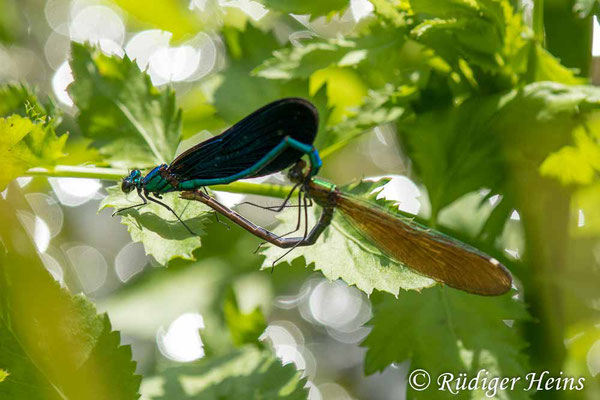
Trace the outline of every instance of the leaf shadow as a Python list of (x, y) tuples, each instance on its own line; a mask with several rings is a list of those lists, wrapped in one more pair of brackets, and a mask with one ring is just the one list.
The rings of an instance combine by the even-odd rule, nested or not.
[[(207, 362), (201, 361), (195, 364), (171, 368), (161, 375), (165, 379), (163, 387), (164, 393), (154, 400), (187, 399), (211, 399), (274, 398), (292, 400), (307, 398), (303, 380), (297, 379), (298, 373), (292, 364), (282, 366), (278, 360), (274, 358), (262, 356), (251, 371), (246, 374), (240, 371), (232, 371), (234, 363), (241, 363), (246, 364), (249, 360), (245, 358), (243, 350), (237, 350), (231, 353)], [(213, 373), (220, 369), (225, 373), (233, 374), (221, 380)]]
[[(190, 233), (180, 221), (174, 220), (166, 220), (151, 212), (140, 212), (134, 209), (132, 210), (128, 210), (122, 213), (123, 216), (129, 216), (133, 218), (137, 224), (137, 228), (141, 230), (145, 230), (153, 232), (165, 239), (172, 240), (183, 240), (190, 237)], [(198, 236), (203, 232), (204, 220), (206, 219), (206, 215), (202, 215), (183, 220)]]

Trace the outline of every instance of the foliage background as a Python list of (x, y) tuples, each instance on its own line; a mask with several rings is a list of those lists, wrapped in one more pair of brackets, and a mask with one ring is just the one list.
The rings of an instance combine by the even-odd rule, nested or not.
[[(599, 394), (600, 340), (598, 325), (600, 163), (599, 90), (591, 85), (592, 15), (599, 10), (595, 0), (519, 2), (505, 0), (403, 1), (191, 1), (0, 0), (0, 124), (2, 248), (0, 263), (0, 397), (14, 399), (124, 399), (243, 398), (379, 399), (452, 397), (447, 393), (407, 391), (406, 376), (415, 368), (475, 375), (482, 367), (497, 376), (521, 376), (534, 370), (587, 378), (584, 391), (501, 392), (499, 398), (597, 398)], [(488, 252), (506, 264), (514, 274), (516, 288), (505, 296), (484, 299), (433, 284), (374, 251), (338, 219), (315, 247), (296, 250), (270, 273), (271, 262), (283, 253), (273, 247), (253, 255), (259, 241), (235, 227), (227, 229), (200, 205), (169, 199), (202, 237), (191, 237), (163, 210), (151, 207), (113, 219), (105, 208), (132, 203), (111, 185), (131, 167), (151, 167), (232, 124), (259, 106), (288, 95), (309, 98), (318, 106), (322, 120), (316, 144), (325, 160), (322, 176), (341, 185), (369, 176), (404, 175), (388, 181), (346, 187), (376, 202), (372, 189), (385, 185), (382, 193), (429, 224)], [(247, 200), (274, 204), (285, 191), (271, 185), (284, 182), (277, 175), (267, 182), (239, 183), (219, 190), (220, 199), (232, 205)], [(240, 204), (239, 211), (263, 225), (283, 230), (295, 217), (284, 213), (281, 226), (273, 215)], [(461, 398), (485, 398), (483, 391), (460, 393)]]

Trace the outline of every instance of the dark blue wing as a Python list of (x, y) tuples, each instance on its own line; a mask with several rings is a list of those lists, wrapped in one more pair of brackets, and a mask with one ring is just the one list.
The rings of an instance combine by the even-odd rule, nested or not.
[[(171, 164), (168, 169), (182, 181), (193, 179), (206, 179), (227, 177), (243, 171), (255, 164), (283, 140), (287, 136), (309, 145), (314, 141), (318, 128), (318, 114), (316, 108), (308, 101), (298, 98), (286, 98), (269, 104), (252, 113), (219, 135), (211, 138), (189, 149), (177, 157)], [(249, 177), (268, 175), (290, 167), (304, 154), (290, 148), (279, 155), (259, 172)]]

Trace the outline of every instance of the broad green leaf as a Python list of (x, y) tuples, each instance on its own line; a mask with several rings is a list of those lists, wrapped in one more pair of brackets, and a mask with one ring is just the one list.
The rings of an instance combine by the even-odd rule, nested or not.
[(145, 379), (142, 385), (142, 395), (144, 400), (157, 399), (175, 399), (194, 398), (206, 400), (235, 399), (267, 399), (306, 400), (308, 393), (303, 387), (305, 382), (301, 377), (301, 372), (297, 371), (292, 363), (284, 366), (268, 350), (260, 350), (253, 346), (247, 346), (218, 358), (203, 360), (185, 366), (169, 368), (157, 376)]
[[(285, 254), (285, 250), (274, 246), (269, 247), (262, 253), (267, 256), (261, 268), (266, 269), (271, 268), (274, 262), (290, 262), (295, 259), (303, 257), (307, 266), (314, 264), (314, 269), (322, 271), (325, 277), (331, 280), (343, 279), (348, 285), (353, 285), (370, 295), (375, 289), (398, 295), (401, 289), (410, 290), (419, 290), (433, 285), (435, 281), (417, 274), (381, 252), (378, 248), (366, 241), (364, 237), (343, 217), (340, 212), (336, 212), (330, 226), (313, 246), (305, 247), (297, 247), (288, 255), (281, 260), (277, 260)], [(370, 201), (375, 201), (373, 191), (378, 192), (384, 182), (362, 182), (356, 185), (347, 186), (340, 189), (354, 195), (362, 196)], [(297, 217), (297, 212), (291, 211), (284, 214), (282, 221), (286, 229), (296, 225)], [(313, 226), (319, 212), (315, 210), (309, 223), (309, 227)], [(393, 203), (378, 202), (379, 206), (393, 209)], [(406, 218), (403, 214), (398, 218)]]
[[(45, 268), (37, 253), (33, 244), (17, 218), (18, 212), (5, 200), (0, 199), (0, 216), (4, 222), (0, 228), (0, 237), (5, 249), (0, 254), (0, 349), (0, 366), (9, 374), (0, 385), (0, 398), (15, 400), (84, 399), (114, 399), (130, 400), (137, 399), (140, 377), (135, 375), (135, 363), (131, 361), (131, 349), (127, 346), (120, 346), (120, 334), (112, 330), (108, 316), (97, 314), (92, 303), (82, 296), (72, 296), (56, 282)], [(10, 190), (7, 198), (12, 198)]]
[(217, 133), (223, 130), (226, 126), (225, 122), (217, 116), (217, 108), (208, 101), (208, 97), (202, 89), (198, 87), (183, 94), (178, 100), (183, 111), (183, 139), (187, 139), (203, 131), (211, 131)]
[(203, 27), (198, 17), (186, 7), (187, 3), (177, 0), (153, 0), (151, 8), (144, 0), (111, 0), (125, 11), (139, 23), (144, 26), (148, 26), (170, 32), (173, 34), (174, 39), (179, 40), (187, 36), (193, 35), (199, 32)]
[(410, 79), (409, 75), (414, 69), (426, 67), (431, 54), (425, 54), (421, 48), (412, 41), (409, 45), (406, 41), (406, 31), (402, 29), (373, 26), (367, 33), (346, 38), (340, 38), (325, 40), (315, 40), (307, 43), (303, 46), (286, 48), (275, 51), (272, 57), (266, 60), (253, 71), (255, 75), (271, 79), (282, 79), (309, 78), (316, 72), (328, 67), (334, 67), (358, 69), (362, 79), (379, 87), (388, 83), (392, 83), (401, 78)]
[(115, 56), (107, 56), (87, 45), (72, 43), (72, 59), (70, 63), (75, 81), (67, 88), (80, 112), (77, 119), (83, 134), (92, 139), (100, 145), (100, 151), (113, 166), (128, 167), (145, 167), (167, 162), (173, 159), (181, 134), (181, 111), (176, 107), (174, 91), (170, 88), (158, 89), (153, 86), (148, 75), (140, 71), (136, 63), (126, 56), (122, 59)]
[[(205, 221), (211, 214), (205, 206), (199, 202), (180, 199), (178, 193), (164, 194), (163, 202), (170, 206), (177, 214), (192, 230), (196, 235), (189, 232), (170, 211), (159, 205), (151, 202), (145, 206), (128, 210), (120, 213), (122, 224), (127, 226), (129, 232), (134, 242), (141, 242), (144, 246), (146, 253), (153, 256), (161, 265), (175, 258), (194, 259), (192, 252), (201, 246), (201, 240), (198, 235), (202, 235)], [(118, 186), (108, 187), (108, 196), (102, 200), (99, 209), (110, 208), (118, 209), (142, 203), (135, 192), (131, 192), (129, 196), (125, 195)]]
[(420, 180), (426, 185), (432, 208), (432, 216), (436, 216), (439, 210), (465, 194), (483, 187), (496, 188), (504, 178), (499, 140), (490, 129), (490, 125), (498, 108), (499, 100), (497, 96), (492, 96), (488, 99), (474, 99), (465, 102), (458, 107), (420, 114), (419, 118), (409, 121), (403, 120), (398, 125), (399, 132), (408, 154), (413, 162)]
[(573, 131), (574, 145), (566, 145), (556, 152), (550, 154), (543, 162), (540, 166), (540, 174), (543, 176), (554, 178), (560, 181), (563, 185), (580, 184), (580, 185), (591, 184), (600, 170), (600, 132), (597, 132), (596, 138), (590, 137), (582, 125)]
[(6, 118), (0, 118), (0, 158), (4, 164), (0, 174), (0, 190), (3, 190), (10, 181), (21, 175), (30, 168), (51, 166), (55, 164), (57, 160), (64, 156), (63, 151), (67, 137), (67, 134), (57, 137), (51, 125), (42, 123), (34, 123), (29, 119), (16, 115)]
[(339, 65), (348, 53), (355, 53), (347, 58), (347, 62), (343, 65), (356, 65), (367, 56), (367, 52), (363, 49), (358, 48), (355, 42), (344, 39), (332, 39), (328, 41), (319, 41), (309, 43), (304, 46), (286, 48), (274, 51), (273, 57), (268, 59), (253, 71), (254, 74), (261, 77), (271, 79), (283, 79), (302, 78), (307, 79), (317, 70), (333, 65)]
[(407, 104), (409, 100), (415, 96), (417, 89), (411, 86), (404, 86), (397, 88), (389, 85), (380, 90), (372, 91), (364, 98), (364, 103), (360, 106), (352, 110), (351, 115), (347, 116), (344, 120), (332, 126), (329, 130), (326, 139), (322, 145), (324, 149), (321, 153), (321, 157), (325, 157), (334, 151), (343, 146), (350, 140), (370, 129), (386, 123), (395, 121), (406, 115)]
[(470, 99), (458, 106), (423, 114), (413, 121), (404, 121), (398, 125), (401, 137), (420, 177), (428, 190), (434, 214), (464, 194), (486, 187), (496, 191), (503, 190), (508, 174), (513, 172), (515, 167), (522, 168), (524, 159), (531, 166), (539, 167), (549, 154), (568, 144), (572, 137), (573, 130), (578, 127), (593, 110), (600, 106), (600, 89), (584, 86), (570, 86), (549, 82), (540, 82), (503, 94)]
[(331, 0), (327, 1), (313, 0), (260, 0), (267, 8), (285, 13), (302, 14), (309, 14), (314, 17), (331, 14), (345, 9), (349, 4), (349, 0)]
[[(264, 33), (248, 23), (244, 31), (229, 28), (224, 31), (228, 51), (231, 57), (230, 64), (222, 74), (223, 82), (216, 91), (214, 97), (214, 103), (220, 116), (229, 123), (235, 123), (263, 105), (284, 97), (308, 97), (308, 84), (299, 80), (288, 82), (278, 82), (260, 77), (251, 76), (251, 71), (267, 58), (279, 46), (274, 36), (269, 32)], [(255, 45), (260, 42), (260, 46)]]
[(558, 59), (541, 46), (539, 44), (535, 44), (535, 60), (534, 81), (552, 81), (565, 84), (572, 85), (578, 84), (582, 85), (586, 83), (586, 79), (576, 77), (574, 71), (562, 65)]
[(237, 347), (246, 344), (257, 344), (259, 336), (263, 333), (267, 326), (264, 315), (258, 307), (248, 313), (243, 313), (240, 309), (234, 292), (231, 288), (227, 293), (223, 310), (226, 322), (228, 326), (233, 342)]
[[(365, 371), (370, 374), (383, 370), (391, 364), (410, 360), (410, 370), (423, 369), (430, 374), (432, 385), (423, 392), (409, 391), (407, 398), (417, 399), (444, 398), (457, 398), (452, 393), (437, 391), (438, 375), (449, 372), (456, 376), (460, 373), (466, 373), (468, 377), (473, 377), (483, 368), (492, 376), (509, 377), (525, 376), (528, 371), (527, 357), (522, 353), (526, 345), (513, 323), (528, 319), (524, 304), (515, 300), (508, 294), (498, 297), (485, 297), (472, 295), (448, 288), (435, 287), (421, 292), (406, 292), (395, 298), (387, 294), (377, 293), (372, 296), (374, 315), (369, 324), (373, 329), (361, 345), (367, 348)], [(527, 399), (532, 393), (524, 390), (525, 381), (521, 380), (513, 391), (498, 394), (496, 398)], [(485, 398), (485, 391), (463, 391), (459, 398)]]
[(327, 126), (338, 123), (346, 116), (351, 113), (350, 108), (357, 107), (361, 105), (367, 93), (367, 89), (358, 74), (350, 68), (329, 67), (317, 71), (310, 77), (309, 84), (309, 93), (315, 96), (321, 88), (325, 88), (325, 93), (328, 99), (327, 106), (331, 110), (330, 114), (326, 120), (321, 116)]
[(97, 149), (91, 146), (91, 140), (80, 136), (67, 141), (65, 148), (66, 156), (60, 160), (60, 165), (95, 165), (104, 164), (104, 160), (103, 158)]
[(466, 86), (462, 90), (487, 92), (511, 88), (518, 82), (527, 79), (540, 81), (551, 80), (568, 84), (581, 83), (568, 68), (564, 67), (550, 54), (534, 41), (532, 32), (525, 24), (520, 13), (516, 12), (508, 0), (492, 1), (445, 1), (416, 0), (410, 2), (418, 23), (411, 31), (412, 38), (433, 49), (454, 70), (453, 80), (460, 79)]

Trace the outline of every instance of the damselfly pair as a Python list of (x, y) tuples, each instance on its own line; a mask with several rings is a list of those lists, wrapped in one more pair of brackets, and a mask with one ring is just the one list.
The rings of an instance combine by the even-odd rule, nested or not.
[[(336, 209), (369, 241), (385, 254), (421, 274), (460, 290), (482, 295), (498, 295), (510, 290), (512, 279), (510, 273), (495, 259), (464, 243), (358, 198), (342, 192), (336, 186), (315, 177), (322, 164), (317, 151), (312, 145), (318, 129), (318, 114), (316, 108), (305, 99), (289, 98), (274, 102), (256, 111), (224, 132), (191, 148), (179, 156), (169, 165), (164, 164), (156, 167), (144, 176), (138, 169), (133, 171), (122, 181), (122, 190), (127, 193), (135, 189), (144, 202), (118, 211), (141, 206), (150, 201), (157, 203), (168, 209), (193, 233), (169, 206), (159, 200), (163, 193), (180, 191), (183, 199), (200, 201), (249, 232), (278, 247), (290, 249), (299, 246), (309, 246), (314, 244), (332, 221)], [(285, 206), (295, 189), (299, 189), (299, 218), (296, 230), (300, 227), (300, 214), (303, 210), (306, 221), (308, 204), (314, 201), (322, 208), (321, 216), (310, 232), (306, 229), (303, 236), (293, 237), (279, 236), (253, 223), (234, 211), (221, 204), (202, 189), (210, 185), (227, 184), (240, 179), (269, 175), (289, 168), (288, 176), (295, 187), (279, 210)], [(306, 155), (309, 160), (309, 167), (301, 158)]]

